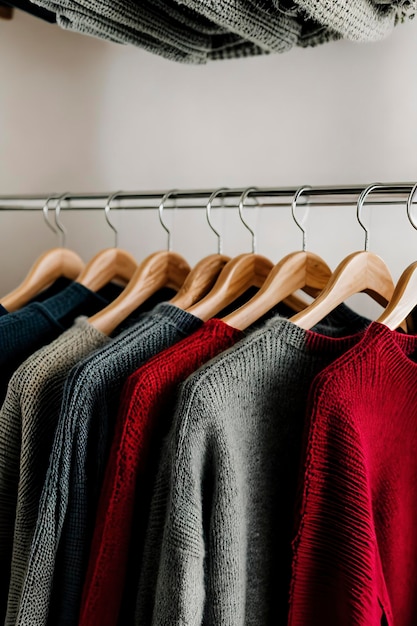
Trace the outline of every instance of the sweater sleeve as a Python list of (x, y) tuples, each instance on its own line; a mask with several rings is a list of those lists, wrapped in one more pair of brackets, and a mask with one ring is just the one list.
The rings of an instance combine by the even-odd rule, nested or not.
[(210, 387), (203, 375), (204, 385), (183, 386), (174, 421), (178, 428), (168, 444), (169, 451), (165, 463), (169, 466), (161, 469), (152, 509), (152, 519), (147, 538), (147, 564), (151, 559), (152, 550), (159, 550), (157, 537), (163, 528), (162, 546), (156, 557), (157, 569), (147, 581), (147, 570), (142, 571), (135, 624), (142, 626), (149, 625), (181, 624), (185, 626), (208, 624), (235, 624), (244, 622), (243, 608), (246, 590), (245, 511), (244, 490), (241, 485), (245, 473), (239, 469), (238, 455), (233, 443), (234, 437), (233, 429), (228, 432), (222, 419), (224, 408), (219, 394), (221, 387), (214, 385)]
[(289, 626), (314, 626), (319, 623), (323, 626), (379, 626), (382, 622), (382, 606), (388, 606), (376, 538), (366, 457), (360, 437), (351, 418), (352, 404), (343, 402), (343, 391), (320, 384), (319, 376), (310, 404), (310, 423), (306, 444), (305, 465), (296, 534), (293, 543), (292, 577), (290, 595)]
[(0, 412), (0, 561), (1, 565), (0, 584), (0, 622), (3, 623), (6, 611), (7, 600), (10, 578), (10, 570), (18, 484), (19, 480), (20, 434), (21, 423), (18, 397), (11, 381), (9, 385), (6, 397)]

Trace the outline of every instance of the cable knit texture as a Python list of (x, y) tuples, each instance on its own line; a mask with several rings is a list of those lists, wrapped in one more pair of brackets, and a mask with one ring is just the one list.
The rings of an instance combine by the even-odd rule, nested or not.
[[(273, 319), (187, 379), (180, 390), (173, 426), (166, 440), (153, 496), (137, 599), (135, 625), (140, 626), (160, 626), (169, 624), (227, 626), (266, 626), (286, 623), (291, 561), (290, 545), (302, 429), (309, 386), (315, 375), (360, 339), (361, 334), (342, 339), (331, 338), (301, 329), (285, 319)], [(358, 318), (353, 328), (362, 329), (365, 321)]]
[[(169, 304), (159, 304), (149, 314), (144, 314), (137, 324), (122, 333), (111, 343), (73, 368), (67, 379), (46, 479), (41, 495), (38, 518), (34, 535), (16, 624), (30, 626), (45, 625), (48, 621), (55, 626), (77, 624), (86, 563), (96, 511), (96, 506), (122, 388), (127, 377), (152, 356), (196, 330), (202, 323), (198, 318)], [(54, 589), (51, 595), (53, 581)]]
[[(149, 504), (150, 487), (153, 483), (153, 473), (148, 465), (154, 466), (158, 453), (161, 429), (166, 430), (169, 425), (177, 387), (188, 376), (206, 362), (235, 343), (244, 334), (218, 320), (209, 320), (202, 328), (152, 359), (130, 377), (124, 387), (116, 428), (99, 504), (79, 625), (84, 626), (117, 626), (121, 598), (125, 582), (129, 548), (131, 544), (132, 522), (135, 499), (139, 508), (140, 523), (136, 517), (134, 524), (134, 534), (139, 540), (143, 539)], [(135, 554), (136, 568), (140, 558), (140, 547), (136, 545)]]
[(396, 24), (415, 15), (416, 0), (379, 1), (365, 0), (299, 0), (295, 3), (282, 0), (264, 0), (260, 3), (253, 0), (177, 0), (114, 0), (80, 0), (76, 2), (69, 0), (33, 0), (40, 6), (56, 13), (58, 23), (61, 27), (120, 43), (132, 44), (175, 61), (198, 64), (213, 59), (235, 58), (253, 55), (284, 52), (296, 45), (310, 46), (343, 37), (353, 41), (377, 41), (389, 35)]
[(293, 568), (289, 626), (381, 626), (410, 626), (416, 623), (417, 607), (417, 450), (417, 337), (397, 333), (380, 324), (373, 323), (360, 343), (319, 375), (312, 386), (309, 403), (302, 495), (297, 534), (293, 543)]
[[(2, 589), (9, 589), (7, 615), (4, 622), (4, 606), (1, 607), (2, 622), (7, 626), (13, 626), (15, 622), (33, 534), (36, 523), (39, 500), (46, 473), (61, 402), (65, 378), (69, 371), (79, 360), (110, 341), (108, 337), (92, 327), (85, 318), (78, 318), (72, 328), (65, 332), (53, 342), (32, 355), (19, 367), (10, 380), (5, 400), (0, 412), (0, 558), (2, 573)], [(10, 555), (12, 545), (10, 584), (5, 572), (10, 569)]]

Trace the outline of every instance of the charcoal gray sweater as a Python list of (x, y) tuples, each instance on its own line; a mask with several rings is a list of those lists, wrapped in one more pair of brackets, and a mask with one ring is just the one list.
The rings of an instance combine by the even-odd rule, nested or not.
[[(88, 551), (95, 519), (96, 506), (121, 391), (126, 378), (149, 358), (186, 336), (202, 324), (200, 319), (172, 305), (162, 303), (143, 316), (137, 324), (122, 333), (113, 341), (74, 368), (67, 379), (47, 474), (40, 500), (38, 517), (31, 548), (16, 624), (30, 626), (44, 626), (48, 621), (55, 626), (76, 624), (77, 620)], [(53, 581), (54, 592), (51, 598)]]

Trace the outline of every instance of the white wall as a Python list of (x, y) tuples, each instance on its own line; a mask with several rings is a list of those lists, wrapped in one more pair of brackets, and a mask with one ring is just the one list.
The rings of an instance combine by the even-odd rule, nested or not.
[[(417, 178), (417, 85), (415, 78), (417, 51), (417, 21), (398, 27), (389, 39), (376, 44), (362, 45), (339, 42), (308, 50), (296, 49), (286, 54), (212, 63), (205, 66), (183, 66), (134, 48), (121, 46), (60, 30), (18, 11), (11, 22), (0, 22), (0, 194), (38, 192), (234, 186), (370, 183), (377, 181), (412, 181)], [(0, 293), (6, 292), (22, 278), (38, 253), (56, 242), (43, 225), (41, 215), (0, 214), (0, 264), (8, 270), (0, 273)], [(335, 209), (310, 215), (310, 248), (322, 255), (333, 267), (346, 253), (363, 246), (363, 231), (355, 224), (354, 209)], [(402, 206), (373, 213), (371, 247), (387, 260), (396, 278), (406, 264), (417, 258), (417, 233), (408, 226)], [(289, 219), (289, 209), (258, 214), (259, 250), (276, 262), (282, 255), (300, 246), (300, 235)], [(121, 245), (141, 257), (149, 251), (163, 247), (166, 241), (155, 216), (129, 215), (120, 216)], [(101, 247), (113, 244), (111, 234), (98, 214), (79, 216), (64, 214), (70, 233), (69, 243), (87, 259)], [(215, 241), (200, 214), (175, 217), (175, 247), (193, 263), (201, 255), (215, 250)], [(236, 220), (227, 226), (229, 253), (246, 250), (250, 241)]]

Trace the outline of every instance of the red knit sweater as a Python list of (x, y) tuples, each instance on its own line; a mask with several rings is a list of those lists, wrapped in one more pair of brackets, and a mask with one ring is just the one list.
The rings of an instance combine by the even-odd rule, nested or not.
[(297, 532), (293, 544), (293, 571), (290, 596), (289, 626), (414, 626), (417, 622), (417, 363), (417, 337), (393, 332), (375, 321), (359, 343), (317, 376), (310, 391), (310, 404), (306, 438), (306, 454)]
[(152, 438), (157, 439), (158, 422), (165, 421), (172, 415), (175, 403), (175, 395), (178, 385), (203, 364), (232, 345), (243, 336), (242, 332), (230, 327), (219, 320), (212, 320), (207, 322), (196, 332), (153, 358), (128, 378), (124, 388), (114, 437), (101, 493), (80, 614), (79, 626), (116, 626), (125, 579), (129, 548), (132, 530), (132, 521), (134, 504), (145, 490), (149, 490), (150, 477), (146, 472), (149, 459)]

